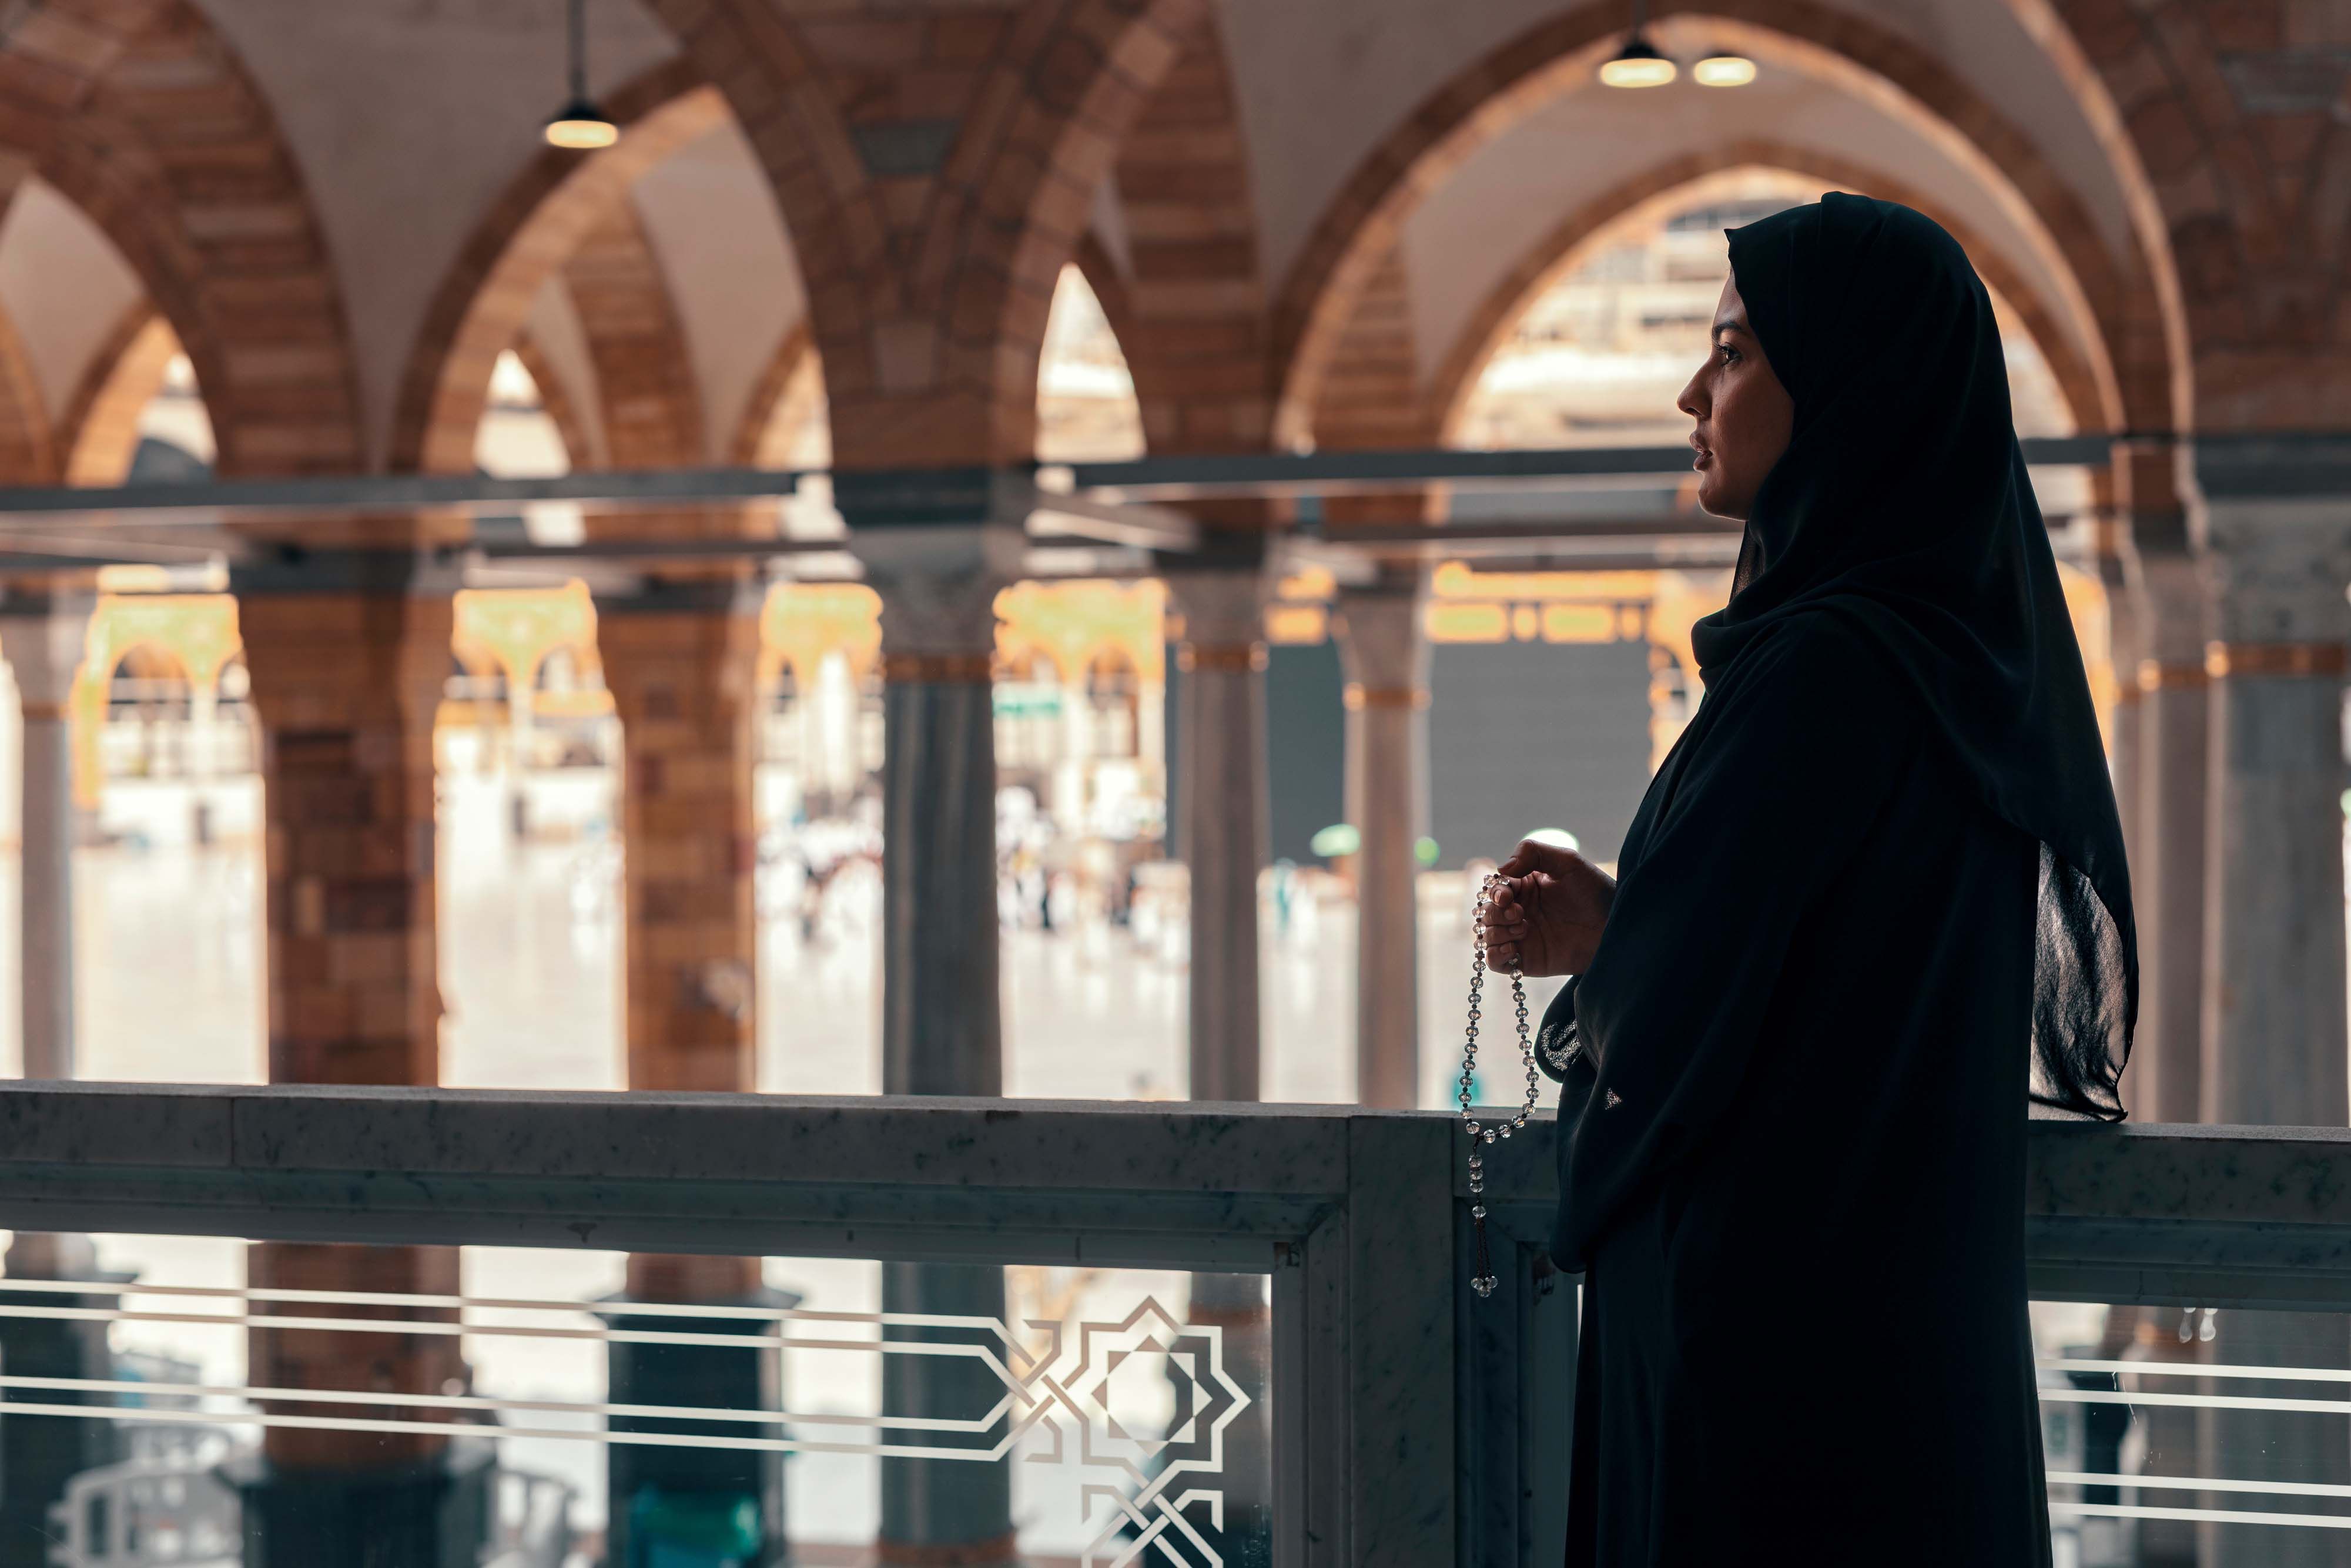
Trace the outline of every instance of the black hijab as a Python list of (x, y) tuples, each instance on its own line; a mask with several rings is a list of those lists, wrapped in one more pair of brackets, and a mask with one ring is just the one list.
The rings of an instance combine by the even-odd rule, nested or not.
[(2004, 360), (1989, 297), (1959, 245), (1932, 220), (1896, 204), (1836, 193), (1729, 232), (1730, 264), (1754, 333), (1795, 404), (1792, 439), (1755, 497), (1729, 604), (1696, 624), (1693, 648), (1709, 687), (1791, 617), (1832, 614), (1883, 652), (1923, 702), (1928, 718), (1991, 810), (2043, 844), (2033, 1019), (2035, 1103), (2060, 1112), (2110, 1120), (2122, 1115), (2117, 1086), (2137, 1011), (2135, 935), (2121, 829), (2091, 696), (2052, 552), (2013, 430)]

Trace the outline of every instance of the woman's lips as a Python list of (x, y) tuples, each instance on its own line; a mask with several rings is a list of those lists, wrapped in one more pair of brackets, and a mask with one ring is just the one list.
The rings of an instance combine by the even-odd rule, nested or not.
[(1693, 441), (1692, 444), (1695, 452), (1693, 469), (1702, 471), (1708, 467), (1711, 459), (1710, 449)]

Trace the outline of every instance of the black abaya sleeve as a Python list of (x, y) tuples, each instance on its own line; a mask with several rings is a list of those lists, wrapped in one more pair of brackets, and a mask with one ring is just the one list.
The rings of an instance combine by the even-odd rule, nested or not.
[[(1572, 1072), (1561, 1104), (1561, 1210), (1553, 1253), (1562, 1268), (1582, 1269), (1595, 1240), (1633, 1197), (1705, 1143), (1760, 1070), (1753, 1053), (1793, 932), (1837, 879), (1923, 736), (1912, 705), (1875, 648), (1829, 615), (1793, 617), (1710, 691), (1674, 760), (1659, 776), (1626, 841), (1625, 869), (1593, 963), (1576, 988), (1575, 1015), (1592, 1073)], [(1922, 889), (1880, 889), (1890, 919)]]

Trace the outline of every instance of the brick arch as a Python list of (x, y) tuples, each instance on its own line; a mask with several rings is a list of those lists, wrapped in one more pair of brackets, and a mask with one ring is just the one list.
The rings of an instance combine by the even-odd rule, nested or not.
[[(2119, 428), (2124, 416), (2112, 368), (2086, 359), (2059, 317), (2024, 274), (1921, 193), (1855, 162), (1771, 141), (1748, 141), (1663, 162), (1586, 202), (1552, 227), (1489, 289), (1427, 380), (1424, 401), (1430, 424), (1441, 441), (1450, 442), (1479, 375), (1535, 301), (1628, 221), (1701, 200), (1709, 183), (1752, 168), (1781, 171), (1914, 206), (1945, 225), (1964, 246), (1986, 282), (2012, 308), (2046, 359), (2076, 424), (2104, 422)], [(2103, 353), (2103, 339), (2091, 339), (2092, 354)]]
[[(991, 461), (1022, 461), (1034, 455), (1038, 366), (1054, 287), (1087, 232), (1094, 193), (1152, 95), (1176, 63), (1207, 12), (1202, 0), (1030, 0), (1019, 26), (1039, 40), (1031, 51), (1008, 58), (981, 95), (990, 112), (966, 128), (976, 161), (986, 149), (984, 172), (943, 206), (937, 217), (965, 242), (951, 268), (917, 270), (916, 287), (950, 304), (951, 356), (984, 366), (985, 456)], [(836, 451), (844, 425), (835, 396)]]
[[(1248, 161), (1220, 28), (1212, 11), (1197, 17), (1182, 38), (1184, 47), (1119, 148), (1114, 174), (1134, 268), (1131, 280), (1123, 280), (1130, 322), (1111, 316), (1134, 373), (1146, 440), (1155, 452), (1262, 451), (1270, 436), (1272, 403), (1268, 389), (1263, 285)], [(1112, 298), (1095, 283), (1108, 312)]]
[(167, 320), (143, 298), (123, 313), (90, 361), (55, 425), (56, 467), (64, 483), (76, 486), (111, 486), (123, 484), (137, 452), (140, 417), (161, 388), (172, 360), (182, 349)]
[(2351, 421), (2351, 377), (2343, 367), (2344, 296), (2351, 264), (2351, 136), (2341, 122), (2340, 74), (2324, 57), (2338, 34), (2273, 0), (2231, 5), (2129, 6), (2075, 0), (2007, 0), (2011, 7), (2046, 44), (2116, 166), (2131, 172), (2125, 193), (2146, 247), (2164, 253), (2164, 323), (2179, 343), (2192, 346), (2193, 378), (2178, 371), (2176, 399), (2199, 429), (2307, 429)]
[(652, 69), (607, 98), (605, 109), (626, 131), (614, 147), (586, 155), (543, 148), (501, 193), (444, 274), (423, 320), (402, 379), (390, 450), (390, 467), (396, 472), (459, 473), (471, 471), (475, 434), (486, 404), (490, 373), (498, 354), (514, 346), (540, 287), (577, 250), (585, 238), (626, 202), (628, 191), (641, 173), (726, 120), (727, 102), (689, 63), (676, 59)]
[(12, 320), (0, 314), (0, 485), (52, 485), (57, 479), (57, 455), (46, 405), (21, 339)]
[(2121, 378), (2134, 387), (2162, 388), (2171, 416), (2168, 426), (2147, 423), (2139, 399), (2133, 407), (2143, 428), (2188, 430), (2195, 427), (2192, 341), (2174, 240), (2160, 195), (2105, 75), (2085, 49), (2091, 39), (2103, 40), (2105, 58), (2136, 80), (2160, 79), (2165, 67), (2143, 41), (2108, 30), (2116, 18), (2111, 7), (2076, 4), (2074, 0), (2004, 0), (2009, 9), (2053, 64), (2091, 127), (2115, 176), (2137, 240), (2135, 263), (2144, 270), (2146, 287), (2133, 289), (2120, 304), (2128, 324), (2116, 341)]
[[(1322, 450), (1419, 449), (1437, 444), (1435, 424), (1421, 392), (1416, 344), (1411, 321), (1411, 288), (1403, 246), (1391, 242), (1369, 269), (1347, 324), (1336, 339), (1326, 371), (1318, 382), (1311, 438)], [(1325, 520), (1354, 524), (1425, 522), (1443, 517), (1444, 503), (1436, 488), (1415, 487), (1324, 499)]]
[[(2030, 140), (1924, 50), (1860, 17), (1805, 0), (1718, 0), (1696, 5), (1664, 0), (1661, 16), (1702, 17), (1708, 31), (1763, 57), (1798, 58), (1913, 125), (1970, 168), (2053, 260), (2054, 285), (2071, 297), (2067, 304), (2106, 344), (2105, 361), (2124, 371), (2117, 395), (2129, 428), (2160, 430), (2172, 422), (2170, 352), (2155, 313), (2133, 298), (2153, 293), (2149, 265), (2136, 252), (2119, 267), (2097, 239), (2086, 209)], [(1397, 129), (1366, 156), (1326, 209), (1274, 299), (1272, 326), (1279, 442), (1302, 438), (1354, 298), (1396, 238), (1419, 198), (1478, 150), (1544, 101), (1591, 86), (1599, 58), (1621, 28), (1621, 8), (1596, 3), (1552, 18), (1475, 61), (1399, 120)]]
[[(784, 335), (748, 397), (726, 455), (726, 461), (747, 465), (763, 464), (775, 422), (789, 413), (784, 405), (794, 378), (805, 361), (816, 362), (819, 397), (823, 396), (822, 366), (806, 318)], [(1098, 235), (1089, 230), (1071, 258), (1095, 297), (1136, 381), (1139, 402), (1144, 395), (1146, 371), (1137, 364), (1131, 348), (1139, 335), (1133, 301), (1126, 280)]]
[(787, 392), (804, 361), (817, 351), (805, 317), (785, 333), (747, 399), (725, 460), (739, 465), (759, 465), (768, 448), (768, 435), (780, 414)]
[(681, 324), (662, 268), (633, 204), (623, 196), (585, 233), (563, 266), (561, 277), (578, 309), (595, 377), (607, 451), (613, 468), (634, 469), (695, 465), (705, 457), (705, 435), (699, 392)]
[(0, 143), (27, 156), (35, 172), (85, 211), (121, 253), (190, 354), (214, 426), (221, 470), (230, 475), (351, 471), (362, 455), (356, 371), (336, 277), (298, 164), (266, 101), (231, 47), (189, 0), (59, 0), (0, 51)]
[[(689, 58), (719, 88), (762, 164), (791, 236), (805, 290), (814, 348), (823, 356), (831, 392), (851, 384), (870, 397), (884, 380), (878, 323), (890, 318), (906, 242), (893, 233), (893, 193), (903, 209), (905, 181), (876, 182), (850, 129), (843, 99), (861, 99), (872, 119), (887, 119), (896, 99), (896, 74), (885, 64), (862, 75), (852, 65), (831, 69), (806, 34), (813, 29), (896, 37), (906, 28), (929, 36), (977, 21), (984, 33), (987, 19), (948, 16), (874, 18), (858, 15), (789, 19), (767, 0), (645, 0), (649, 8), (683, 41)], [(956, 85), (951, 69), (928, 76), (928, 89), (943, 94)], [(944, 114), (946, 104), (925, 104), (925, 115)]]
[[(0, 311), (0, 485), (55, 484), (57, 471), (57, 452), (51, 413), (13, 317)], [(0, 216), (4, 216), (30, 168), (17, 159), (0, 169)]]
[(1389, 245), (1370, 268), (1345, 328), (1335, 340), (1326, 372), (1319, 379), (1311, 434), (1318, 450), (1409, 449), (1435, 444), (1437, 432), (1433, 405), (1423, 393), (1411, 315), (1411, 287), (1402, 245)]
[(815, 347), (826, 369), (837, 463), (844, 467), (1026, 459), (1034, 450), (1036, 365), (1054, 281), (1082, 237), (1096, 183), (1205, 0), (1022, 0), (1016, 5), (883, 13), (848, 8), (782, 17), (766, 0), (648, 0), (726, 93), (764, 164), (799, 248)]

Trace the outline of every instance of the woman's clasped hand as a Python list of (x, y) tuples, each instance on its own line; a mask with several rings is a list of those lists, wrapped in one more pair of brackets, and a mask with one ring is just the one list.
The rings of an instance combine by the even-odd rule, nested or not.
[(1483, 915), (1489, 967), (1506, 972), (1514, 967), (1528, 977), (1582, 974), (1595, 953), (1616, 890), (1616, 881), (1573, 849), (1531, 838), (1521, 841), (1512, 854), (1497, 868), (1503, 883), (1495, 889)]

